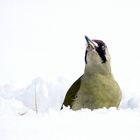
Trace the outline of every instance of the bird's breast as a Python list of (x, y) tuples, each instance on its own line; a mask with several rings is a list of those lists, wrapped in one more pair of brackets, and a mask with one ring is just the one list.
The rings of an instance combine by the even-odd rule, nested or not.
[(75, 105), (73, 106), (81, 106), (81, 108), (87, 108), (92, 109), (104, 107), (118, 106), (120, 101), (121, 96), (120, 89), (117, 83), (113, 78), (111, 75), (106, 76), (100, 75), (96, 75), (89, 77), (87, 76), (83, 76), (81, 80), (81, 85), (79, 90), (77, 94), (77, 97), (74, 103)]

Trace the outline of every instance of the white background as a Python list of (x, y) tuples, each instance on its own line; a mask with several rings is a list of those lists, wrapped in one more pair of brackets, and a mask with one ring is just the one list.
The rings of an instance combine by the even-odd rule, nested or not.
[(122, 87), (126, 90), (134, 90), (139, 91), (140, 67), (139, 56), (140, 44), (139, 38), (140, 34), (140, 11), (139, 7), (140, 5), (138, 0), (105, 0), (107, 1), (99, 0), (47, 0), (0, 0), (0, 84), (12, 83), (16, 83), (16, 86), (24, 86), (33, 79), (37, 77), (42, 77), (47, 80), (50, 79), (62, 79), (64, 78), (73, 81), (83, 73), (84, 69), (84, 60), (85, 44), (84, 35), (87, 35), (91, 38), (101, 39), (106, 42), (111, 54), (112, 62), (112, 70), (116, 79), (118, 80)]

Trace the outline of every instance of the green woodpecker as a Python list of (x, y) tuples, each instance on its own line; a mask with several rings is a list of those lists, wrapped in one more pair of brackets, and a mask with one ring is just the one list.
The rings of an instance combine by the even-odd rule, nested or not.
[(113, 76), (111, 72), (110, 59), (107, 46), (106, 45), (103, 41), (99, 40), (90, 40), (86, 35), (85, 37), (87, 44), (87, 46), (85, 56), (85, 68), (84, 73), (79, 79), (74, 82), (67, 92), (63, 103), (61, 109), (63, 108), (63, 104), (65, 106), (69, 106), (73, 110), (79, 110), (83, 108), (87, 108), (92, 110), (95, 109), (106, 107), (106, 108), (113, 107), (118, 107), (120, 103), (121, 99), (121, 91), (119, 86), (117, 82), (115, 81)]

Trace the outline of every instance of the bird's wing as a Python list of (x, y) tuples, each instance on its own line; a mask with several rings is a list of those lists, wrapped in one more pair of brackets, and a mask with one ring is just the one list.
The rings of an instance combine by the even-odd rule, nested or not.
[(67, 92), (62, 106), (61, 109), (63, 108), (63, 104), (65, 106), (70, 106), (70, 109), (72, 107), (72, 103), (76, 97), (78, 91), (80, 87), (81, 82), (81, 78), (82, 76), (76, 80), (72, 85)]

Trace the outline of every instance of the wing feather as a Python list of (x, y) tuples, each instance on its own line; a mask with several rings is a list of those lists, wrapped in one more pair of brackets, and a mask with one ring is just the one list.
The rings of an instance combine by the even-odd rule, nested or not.
[(61, 109), (63, 109), (63, 105), (67, 107), (68, 106), (70, 106), (71, 109), (72, 105), (72, 104), (76, 97), (78, 91), (80, 87), (81, 82), (81, 78), (83, 75), (75, 81), (72, 85), (67, 92), (62, 106)]

